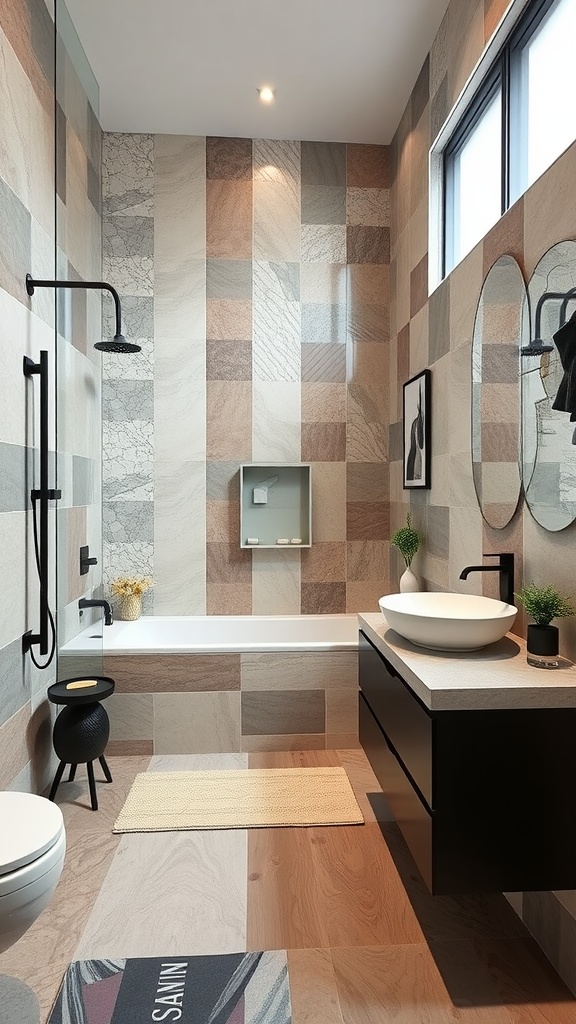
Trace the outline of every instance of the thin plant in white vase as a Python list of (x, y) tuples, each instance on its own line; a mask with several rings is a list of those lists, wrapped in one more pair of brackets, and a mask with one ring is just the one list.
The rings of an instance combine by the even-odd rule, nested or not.
[(400, 552), (404, 560), (406, 568), (399, 581), (400, 593), (420, 592), (420, 582), (411, 569), (412, 561), (419, 548), (420, 538), (418, 532), (412, 527), (411, 514), (408, 510), (406, 517), (406, 525), (395, 532), (390, 541)]

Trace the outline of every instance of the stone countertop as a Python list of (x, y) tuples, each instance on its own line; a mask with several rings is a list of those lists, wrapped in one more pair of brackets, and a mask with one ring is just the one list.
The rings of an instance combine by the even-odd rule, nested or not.
[(489, 710), (576, 707), (576, 669), (572, 662), (562, 658), (560, 668), (553, 670), (538, 669), (527, 665), (525, 641), (510, 632), (501, 640), (479, 651), (456, 653), (435, 651), (419, 647), (402, 637), (390, 627), (381, 613), (360, 613), (359, 627), (399, 673), (414, 692), (430, 710)]

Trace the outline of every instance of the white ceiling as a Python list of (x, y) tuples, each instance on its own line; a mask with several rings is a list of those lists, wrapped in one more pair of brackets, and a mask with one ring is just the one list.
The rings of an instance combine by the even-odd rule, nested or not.
[[(448, 4), (448, 0), (160, 0), (65, 0), (101, 90), (101, 119), (104, 130), (388, 144), (391, 139)], [(275, 105), (266, 108), (258, 101), (257, 88), (267, 83), (277, 90)]]

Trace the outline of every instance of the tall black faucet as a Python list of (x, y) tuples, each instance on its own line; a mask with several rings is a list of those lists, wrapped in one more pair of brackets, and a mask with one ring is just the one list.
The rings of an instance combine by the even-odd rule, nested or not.
[(82, 610), (87, 608), (98, 607), (102, 608), (104, 611), (104, 622), (106, 626), (111, 626), (114, 620), (110, 603), (106, 600), (102, 599), (91, 599), (81, 598), (79, 601), (79, 609)]
[(469, 566), (463, 569), (460, 575), (460, 579), (465, 580), (473, 572), (496, 572), (500, 573), (499, 584), (500, 599), (510, 605), (514, 604), (514, 553), (488, 554), (484, 553), (483, 557), (496, 557), (500, 560), (497, 565), (491, 565)]

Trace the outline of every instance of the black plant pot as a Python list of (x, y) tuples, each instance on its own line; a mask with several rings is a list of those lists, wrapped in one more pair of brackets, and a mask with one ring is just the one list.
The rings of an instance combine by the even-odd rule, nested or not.
[(535, 667), (550, 668), (557, 668), (559, 664), (559, 631), (557, 627), (550, 625), (544, 625), (530, 624), (527, 629), (527, 662)]

